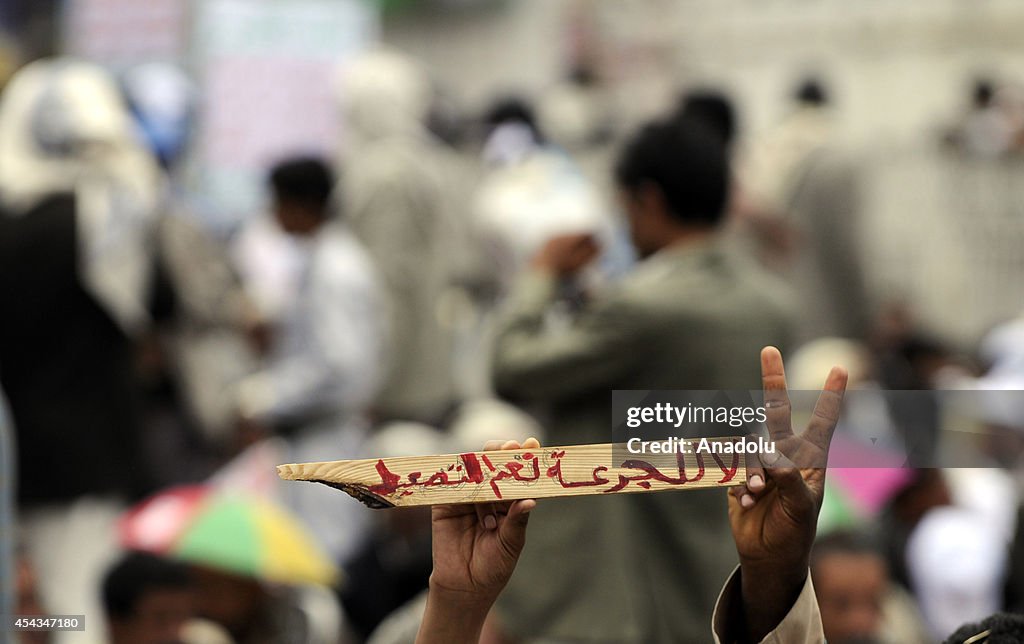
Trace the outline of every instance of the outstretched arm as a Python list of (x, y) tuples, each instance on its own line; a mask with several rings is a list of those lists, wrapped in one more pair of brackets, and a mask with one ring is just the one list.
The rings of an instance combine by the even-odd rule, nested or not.
[(829, 373), (806, 430), (796, 435), (792, 429), (791, 410), (782, 358), (777, 348), (767, 347), (761, 353), (762, 372), (768, 432), (777, 449), (775, 455), (761, 455), (757, 462), (748, 465), (746, 485), (730, 489), (729, 504), (730, 522), (740, 561), (742, 609), (745, 632), (727, 640), (759, 642), (786, 618), (803, 591), (807, 580), (810, 551), (815, 537), (818, 514), (822, 503), (829, 445), (838, 419), (847, 381), (846, 371), (836, 366)]
[[(426, 611), (417, 638), (417, 644), (477, 644), (485, 620), (493, 604), (513, 573), (526, 539), (526, 529), (530, 511), (537, 505), (533, 499), (498, 503), (435, 506), (432, 511), (433, 568), (430, 579)], [(531, 448), (541, 447), (537, 439), (529, 438), (521, 445), (516, 441), (490, 441), (484, 450)]]

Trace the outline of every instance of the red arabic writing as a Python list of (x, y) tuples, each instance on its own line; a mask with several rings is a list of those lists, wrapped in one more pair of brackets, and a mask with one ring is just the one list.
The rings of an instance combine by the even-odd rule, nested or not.
[[(607, 475), (609, 468), (603, 465), (595, 467), (588, 478), (581, 480), (566, 480), (561, 467), (566, 450), (551, 450), (544, 463), (552, 463), (545, 469), (541, 464), (541, 456), (529, 452), (518, 455), (512, 460), (495, 465), (487, 454), (464, 453), (459, 455), (459, 463), (453, 463), (423, 479), (423, 472), (411, 472), (404, 478), (390, 471), (382, 458), (375, 466), (382, 482), (367, 488), (372, 494), (408, 496), (417, 488), (458, 487), (467, 484), (480, 485), (487, 481), (496, 499), (502, 499), (501, 482), (506, 480), (529, 484), (538, 481), (542, 473), (565, 489), (602, 486), (612, 484), (602, 493), (612, 493), (624, 490), (632, 483), (643, 489), (650, 489), (653, 481), (673, 486), (681, 486), (698, 482), (704, 478), (706, 472), (704, 456), (699, 453), (695, 455), (696, 472), (688, 474), (684, 454), (676, 454), (675, 472), (666, 474), (648, 461), (633, 459), (624, 461), (619, 469), (631, 470), (632, 473), (617, 472), (614, 484)], [(711, 455), (722, 475), (717, 484), (727, 484), (737, 475), (740, 454), (733, 454), (731, 464), (727, 465), (717, 453)]]

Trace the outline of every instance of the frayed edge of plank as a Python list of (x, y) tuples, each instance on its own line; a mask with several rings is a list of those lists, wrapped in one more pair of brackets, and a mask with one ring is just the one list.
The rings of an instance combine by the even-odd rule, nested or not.
[(395, 505), (383, 497), (368, 491), (362, 486), (333, 482), (321, 479), (307, 479), (309, 482), (318, 483), (340, 490), (351, 496), (362, 503), (369, 508), (374, 509), (387, 509), (395, 507)]

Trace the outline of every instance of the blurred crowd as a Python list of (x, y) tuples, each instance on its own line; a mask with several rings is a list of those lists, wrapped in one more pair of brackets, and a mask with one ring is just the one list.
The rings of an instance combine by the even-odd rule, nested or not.
[[(837, 140), (827, 78), (807, 78), (792, 89), (789, 111), (770, 129), (746, 134), (729, 93), (707, 85), (683, 92), (676, 108), (636, 130), (618, 131), (602, 103), (600, 79), (583, 64), (543, 97), (503, 96), (474, 118), (441, 113), (428, 72), (403, 54), (381, 48), (347, 66), (337, 96), (346, 144), (336, 159), (295, 155), (266, 168), (266, 206), (226, 236), (205, 226), (200, 200), (186, 189), (181, 173), (200, 96), (188, 76), (172, 65), (145, 64), (117, 77), (87, 62), (65, 58), (37, 60), (13, 72), (0, 97), (0, 376), (15, 468), (5, 468), (4, 490), (16, 486), (14, 614), (86, 614), (86, 633), (19, 633), (22, 642), (306, 642), (413, 642), (431, 569), (429, 510), (371, 511), (328, 486), (280, 482), (273, 466), (280, 463), (473, 451), (490, 439), (540, 436), (547, 445), (608, 442), (612, 389), (759, 389), (759, 347), (776, 344), (787, 354), (792, 389), (817, 389), (831, 364), (845, 364), (862, 401), (843, 420), (851, 445), (888, 446), (901, 456), (889, 469), (850, 468), (832, 475), (811, 568), (828, 642), (939, 642), (959, 625), (1001, 611), (1024, 611), (1023, 413), (976, 414), (970, 441), (974, 468), (941, 468), (943, 454), (963, 448), (945, 433), (950, 412), (940, 389), (1016, 390), (1024, 384), (1024, 318), (1005, 321), (976, 348), (950, 346), (930, 335), (902, 302), (878, 302), (867, 285), (860, 233), (865, 207), (862, 162)], [(723, 493), (702, 490), (681, 495), (625, 495), (544, 502), (535, 510), (528, 549), (485, 632), (487, 642), (705, 642), (716, 591), (736, 563)], [(956, 153), (990, 158), (1019, 153), (1024, 140), (1020, 101), (988, 81), (978, 81), (962, 119), (943, 136)]]

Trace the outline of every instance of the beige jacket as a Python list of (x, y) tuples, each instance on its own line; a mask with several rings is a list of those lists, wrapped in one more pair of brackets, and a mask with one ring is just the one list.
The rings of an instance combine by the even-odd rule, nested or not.
[[(510, 298), (510, 308), (497, 333), (493, 367), (496, 387), (501, 394), (540, 410), (550, 445), (608, 442), (611, 432), (611, 399), (613, 389), (752, 390), (760, 387), (759, 350), (767, 344), (786, 345), (793, 319), (788, 293), (715, 240), (664, 250), (642, 262), (622, 282), (589, 301), (567, 330), (549, 329), (546, 315), (557, 297), (555, 281), (540, 274), (525, 274)], [(684, 494), (626, 495), (547, 500), (532, 513), (529, 543), (497, 607), (504, 624), (519, 638), (564, 641), (706, 644), (712, 641), (707, 628), (714, 602), (706, 590), (716, 587), (738, 563), (728, 524), (726, 499), (723, 490), (696, 490)]]
[[(761, 644), (824, 644), (825, 638), (821, 618), (810, 575), (808, 574), (804, 587), (787, 615), (777, 627), (761, 640)], [(716, 644), (732, 644), (743, 641), (736, 626), (743, 623), (739, 616), (741, 603), (738, 567), (728, 579), (717, 600), (713, 616), (713, 631)]]

